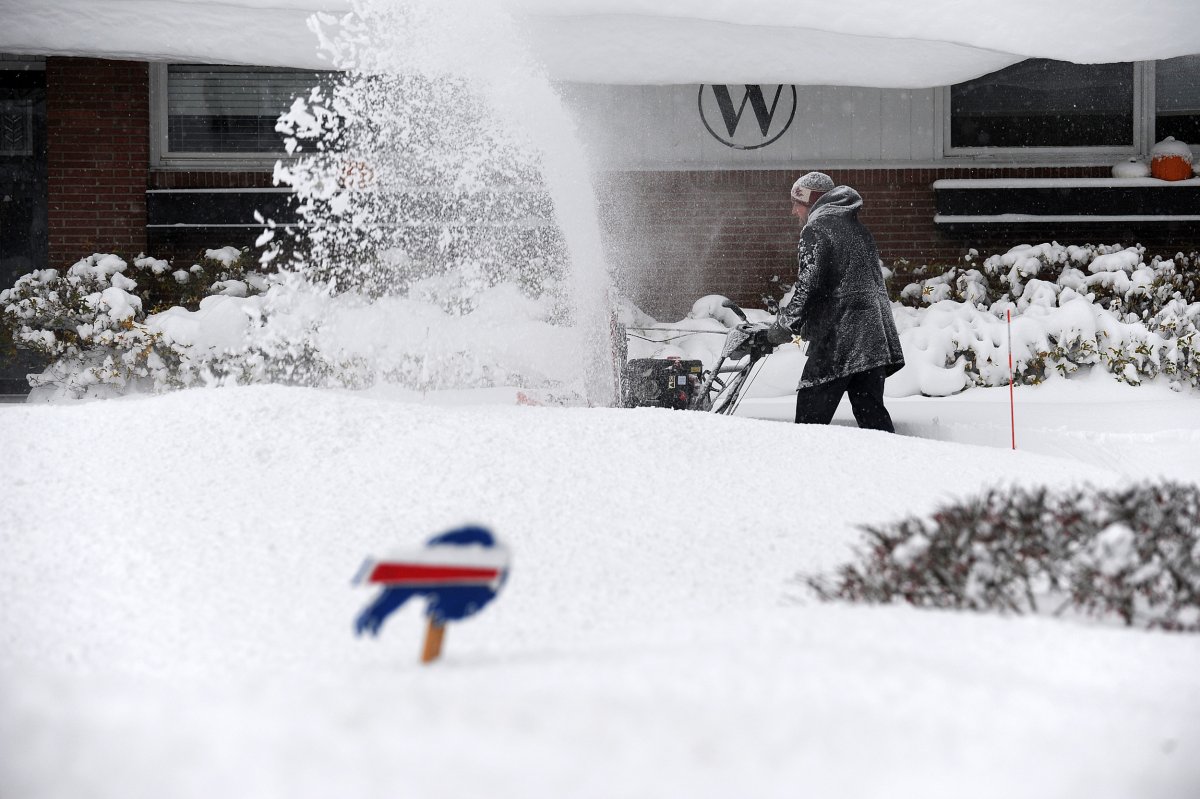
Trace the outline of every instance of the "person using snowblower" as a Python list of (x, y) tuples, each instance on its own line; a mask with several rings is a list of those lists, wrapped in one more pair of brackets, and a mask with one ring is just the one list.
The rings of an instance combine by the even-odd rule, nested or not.
[(883, 400), (885, 378), (904, 366), (901, 346), (883, 280), (878, 250), (870, 231), (857, 219), (864, 200), (852, 187), (835, 185), (829, 175), (811, 171), (797, 180), (791, 189), (792, 213), (802, 226), (798, 250), (798, 272), (791, 299), (781, 308), (766, 337), (774, 345), (792, 342), (795, 335), (808, 342), (808, 357), (797, 390), (796, 423), (829, 424), (843, 394), (847, 392), (858, 427), (896, 432)]

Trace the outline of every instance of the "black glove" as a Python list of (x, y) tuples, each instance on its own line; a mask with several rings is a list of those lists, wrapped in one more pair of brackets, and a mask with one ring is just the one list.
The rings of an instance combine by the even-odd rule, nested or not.
[(779, 345), (792, 342), (794, 334), (790, 329), (781, 326), (777, 324), (773, 324), (766, 330), (766, 338), (769, 343), (773, 345)]

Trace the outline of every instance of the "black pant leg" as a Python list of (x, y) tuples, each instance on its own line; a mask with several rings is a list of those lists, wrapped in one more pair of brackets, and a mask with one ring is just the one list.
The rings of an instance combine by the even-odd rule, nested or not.
[(886, 366), (854, 374), (848, 380), (847, 389), (854, 416), (860, 428), (880, 430), (893, 433), (895, 431), (890, 415), (883, 404)]
[(828, 425), (831, 421), (841, 398), (846, 389), (848, 378), (843, 378), (797, 390), (796, 423)]

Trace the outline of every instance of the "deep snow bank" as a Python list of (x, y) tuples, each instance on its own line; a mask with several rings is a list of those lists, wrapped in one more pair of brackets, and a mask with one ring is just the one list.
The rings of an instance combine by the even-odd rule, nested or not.
[[(1027, 619), (794, 604), (793, 574), (842, 562), (859, 522), (893, 518), (996, 483), (1105, 483), (1114, 474), (1062, 460), (836, 428), (811, 428), (672, 411), (421, 406), (311, 390), (255, 386), (55, 407), (15, 406), (0, 411), (6, 513), (0, 523), (0, 752), (0, 793), (27, 796), (313, 797), (407, 795), (428, 796), (794, 795), (804, 788), (827, 795), (1169, 797), (1196, 780), (1198, 640)], [(445, 663), (424, 671), (416, 663), (421, 614), (409, 607), (388, 622), (380, 641), (354, 641), (350, 623), (370, 594), (348, 585), (363, 556), (410, 544), (463, 519), (489, 522), (514, 550), (514, 572), (502, 596), (476, 620), (450, 630)]]
[[(502, 604), (521, 618), (519, 638), (563, 634), (586, 625), (621, 626), (629, 618), (673, 618), (774, 606), (793, 573), (839, 563), (857, 539), (856, 524), (930, 511), (939, 501), (1005, 482), (1061, 484), (1112, 480), (1115, 474), (1055, 459), (836, 428), (812, 428), (670, 411), (504, 407), (437, 408), (313, 390), (260, 388), (184, 391), (155, 399), (116, 400), (63, 408), (24, 406), (0, 413), (0, 428), (13, 456), (0, 463), (0, 485), (6, 486), (5, 551), (0, 597), (5, 629), (21, 643), (5, 651), (62, 663), (62, 653), (85, 647), (94, 663), (138, 671), (166, 668), (226, 672), (257, 662), (265, 666), (302, 655), (325, 661), (325, 644), (345, 637), (354, 606), (363, 598), (345, 587), (365, 555), (411, 544), (444, 527), (473, 520), (492, 525), (515, 551), (517, 575)], [(43, 617), (43, 597), (56, 596), (51, 628), (24, 621)]]

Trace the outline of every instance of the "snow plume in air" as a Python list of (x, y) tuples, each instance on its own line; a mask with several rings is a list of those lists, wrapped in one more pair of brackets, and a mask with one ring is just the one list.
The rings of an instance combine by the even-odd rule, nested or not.
[[(550, 325), (578, 329), (578, 351), (564, 355), (577, 362), (577, 394), (603, 402), (611, 391), (606, 383), (608, 279), (601, 261), (591, 186), (569, 123), (551, 87), (522, 51), (511, 20), (492, 4), (381, 0), (359, 0), (346, 16), (317, 15), (310, 23), (331, 63), (340, 71), (292, 105), (277, 124), (289, 151), (301, 158), (277, 163), (275, 181), (295, 187), (302, 224), (290, 237), (277, 236), (265, 257), (336, 294), (353, 293), (367, 303), (400, 297), (436, 308), (451, 327), (477, 310), (480, 298), (498, 287), (512, 288), (544, 308), (543, 320)], [(534, 337), (521, 346), (537, 348)]]

